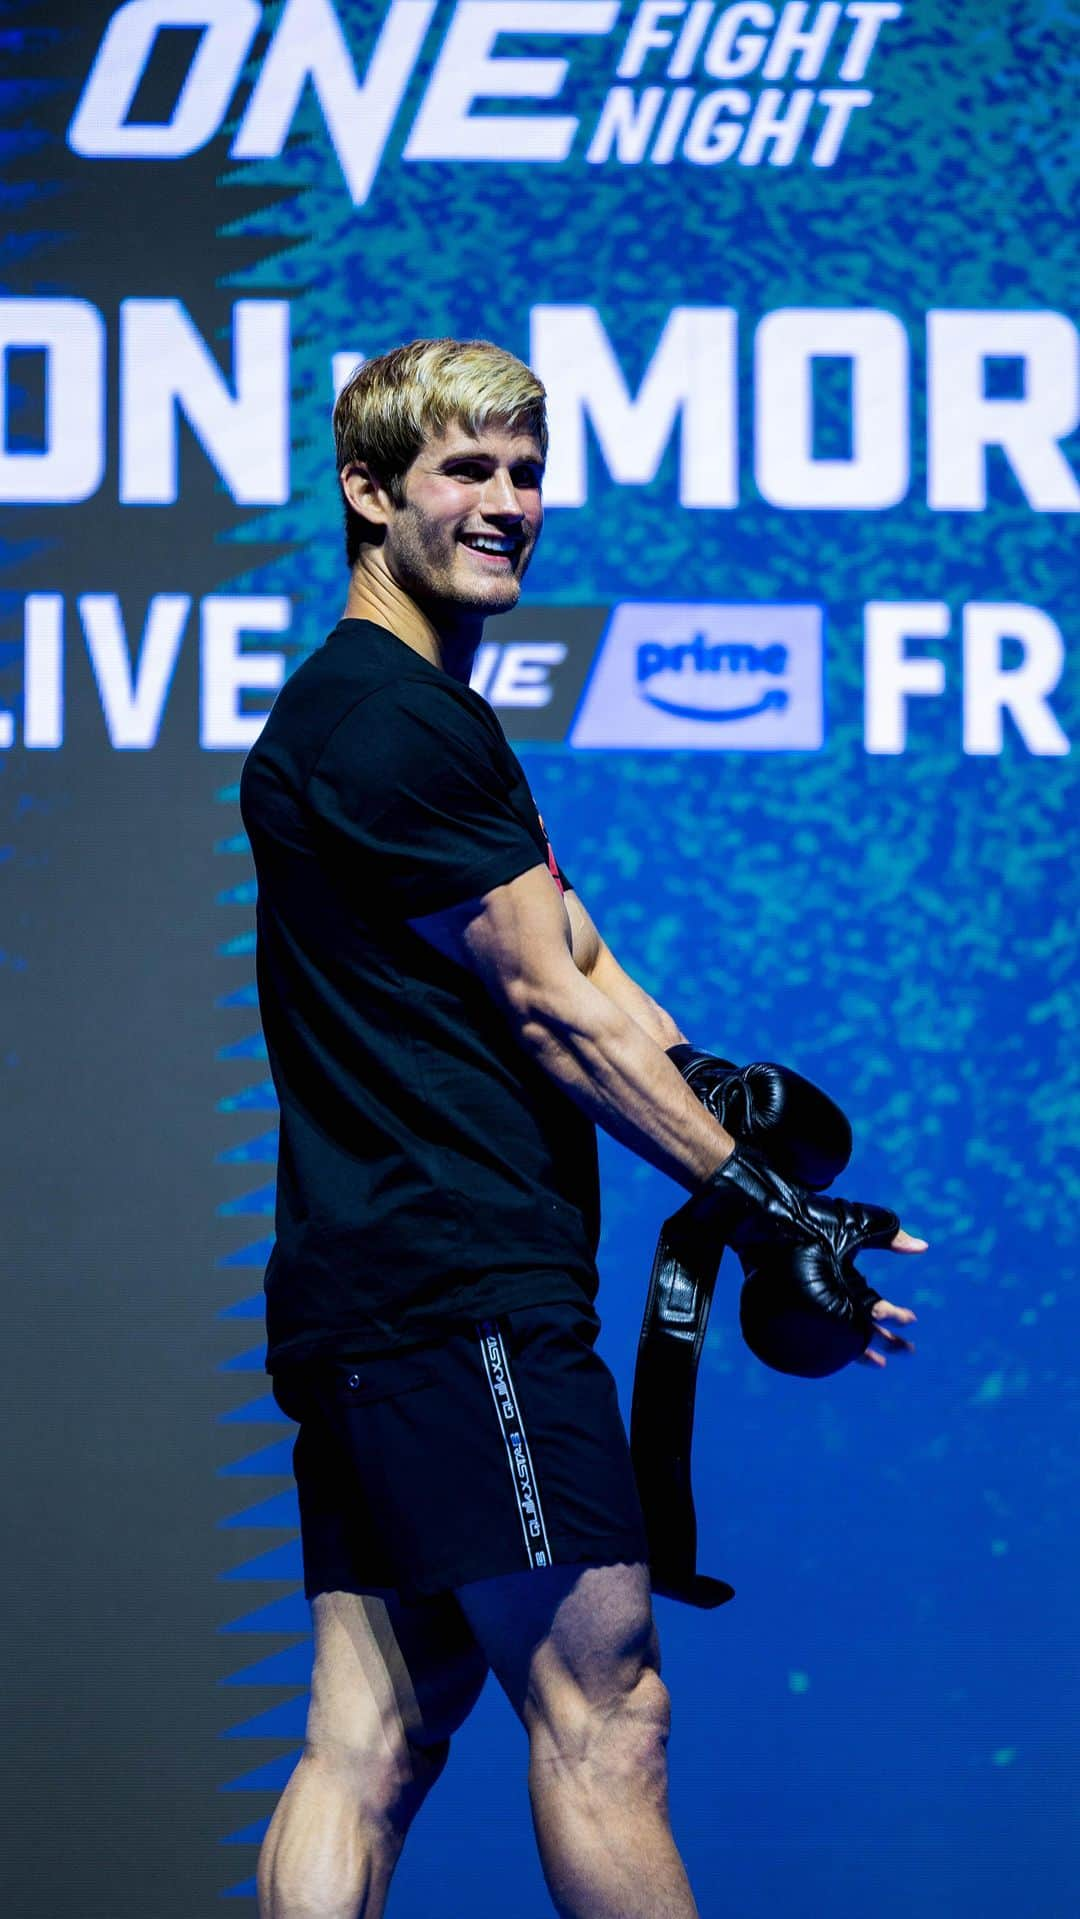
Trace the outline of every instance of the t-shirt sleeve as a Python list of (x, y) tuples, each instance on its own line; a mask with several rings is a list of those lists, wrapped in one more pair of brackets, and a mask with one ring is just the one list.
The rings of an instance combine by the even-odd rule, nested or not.
[(320, 837), (362, 898), (407, 920), (443, 910), (485, 893), (545, 861), (544, 851), (510, 800), (517, 780), (515, 761), (481, 716), (448, 688), (407, 680), (378, 690), (356, 704), (334, 729), (312, 771), (305, 794)]

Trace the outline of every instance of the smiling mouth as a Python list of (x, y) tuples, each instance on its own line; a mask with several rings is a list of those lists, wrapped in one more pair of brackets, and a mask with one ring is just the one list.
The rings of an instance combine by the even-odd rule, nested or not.
[(504, 563), (511, 565), (521, 550), (524, 542), (520, 536), (501, 537), (478, 534), (464, 534), (459, 537), (462, 544), (488, 562), (498, 564)]

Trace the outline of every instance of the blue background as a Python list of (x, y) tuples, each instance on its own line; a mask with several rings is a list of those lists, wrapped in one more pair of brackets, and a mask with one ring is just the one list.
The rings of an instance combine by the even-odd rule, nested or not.
[[(375, 354), (416, 335), (486, 336), (527, 355), (530, 305), (594, 304), (634, 390), (673, 305), (734, 305), (740, 314), (741, 504), (730, 512), (679, 509), (674, 442), (651, 485), (617, 486), (593, 447), (588, 508), (552, 509), (526, 591), (533, 602), (574, 605), (629, 599), (813, 601), (826, 606), (828, 730), (820, 753), (573, 753), (561, 745), (520, 750), (553, 844), (616, 955), (696, 1041), (734, 1058), (784, 1058), (841, 1097), (857, 1135), (848, 1188), (894, 1206), (932, 1248), (921, 1262), (872, 1260), (874, 1283), (918, 1312), (914, 1357), (812, 1383), (770, 1375), (740, 1345), (732, 1274), (722, 1275), (702, 1368), (695, 1460), (703, 1569), (731, 1580), (737, 1600), (712, 1616), (657, 1602), (673, 1708), (672, 1816), (702, 1911), (842, 1919), (1066, 1914), (1076, 1908), (1077, 1217), (1074, 762), (1032, 756), (1009, 722), (1001, 757), (962, 756), (958, 624), (966, 600), (1021, 600), (1046, 609), (1071, 641), (1078, 597), (1072, 520), (1033, 511), (996, 453), (984, 513), (931, 512), (925, 504), (924, 316), (929, 307), (1069, 308), (1075, 292), (1075, 9), (1046, 0), (917, 2), (883, 31), (867, 82), (875, 91), (833, 167), (739, 168), (405, 164), (399, 154), (440, 38), (432, 35), (367, 205), (353, 207), (310, 91), (279, 161), (230, 164), (223, 137), (190, 164), (152, 169), (185, 271), (151, 246), (143, 259), (130, 209), (102, 249), (110, 187), (139, 167), (74, 165), (58, 137), (109, 10), (23, 36), (22, 151), (32, 169), (30, 243), (6, 291), (76, 292), (98, 301), (169, 292), (219, 318), (238, 296), (292, 301), (293, 497), (259, 515), (225, 510), (185, 453), (185, 491), (148, 590), (284, 592), (295, 602), (295, 664), (337, 618), (344, 592), (329, 422), (331, 352)], [(266, 1527), (217, 1590), (230, 1685), (262, 1687), (255, 1717), (242, 1718), (245, 1694), (221, 1690), (220, 1776), (220, 1891), (249, 1900), (255, 1845), (298, 1742), (307, 1656), (287, 1462), (258, 1374), (257, 1285), (272, 1217), (273, 1110), (252, 1009), (251, 884), (231, 762), (208, 766), (192, 737), (183, 766), (207, 813), (207, 978), (191, 992), (204, 1028), (212, 963), (228, 959), (232, 1080), (216, 1111), (241, 1115), (206, 1200), (233, 1339), (223, 1370), (242, 1393), (218, 1426), (226, 1525)], [(885, 512), (778, 512), (756, 497), (749, 458), (752, 330), (763, 313), (788, 305), (884, 307), (904, 322), (912, 354), (912, 481), (906, 502)], [(442, 1911), (532, 1919), (550, 1911), (528, 1830), (524, 1737), (490, 1684), (405, 1852), (389, 1907), (399, 1919)], [(946, 600), (954, 615), (945, 698), (915, 704), (905, 754), (875, 759), (862, 746), (862, 606), (871, 599)], [(646, 1274), (644, 1251), (676, 1194), (662, 1177), (604, 1139), (603, 1345), (627, 1407)], [(114, 487), (110, 505), (24, 517), (9, 558), (9, 591), (139, 586), (149, 563), (131, 553)], [(613, 64), (617, 39), (576, 43), (565, 111), (600, 100)], [(842, 450), (847, 429), (842, 386), (822, 384), (819, 452)], [(338, 0), (359, 64), (371, 42), (373, 7)], [(87, 579), (85, 554), (103, 526), (115, 560), (107, 582)], [(212, 1426), (220, 1400), (211, 1360), (189, 1419)], [(1053, 702), (1070, 736), (1080, 720), (1072, 665)], [(94, 806), (75, 771), (64, 792)]]

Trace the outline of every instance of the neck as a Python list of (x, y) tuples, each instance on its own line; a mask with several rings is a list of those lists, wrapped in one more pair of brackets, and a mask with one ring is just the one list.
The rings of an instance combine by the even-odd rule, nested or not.
[(383, 562), (380, 548), (364, 548), (353, 569), (343, 614), (345, 618), (366, 619), (389, 630), (405, 644), (462, 684), (468, 685), (475, 653), (483, 635), (483, 616), (472, 612), (441, 609), (434, 619), (393, 579)]

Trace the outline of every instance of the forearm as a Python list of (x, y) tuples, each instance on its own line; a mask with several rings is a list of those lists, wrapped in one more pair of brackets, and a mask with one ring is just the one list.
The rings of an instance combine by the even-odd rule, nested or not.
[(587, 975), (591, 983), (636, 1023), (663, 1050), (685, 1040), (685, 1035), (671, 1016), (621, 967), (607, 947), (602, 943)]
[(735, 1142), (691, 1092), (662, 1048), (682, 1037), (658, 1007), (653, 1010), (661, 1017), (656, 1039), (635, 1016), (580, 973), (575, 986), (560, 996), (558, 1008), (530, 1006), (517, 1023), (518, 1040), (547, 1074), (604, 1130), (690, 1191), (702, 1183), (731, 1152)]

